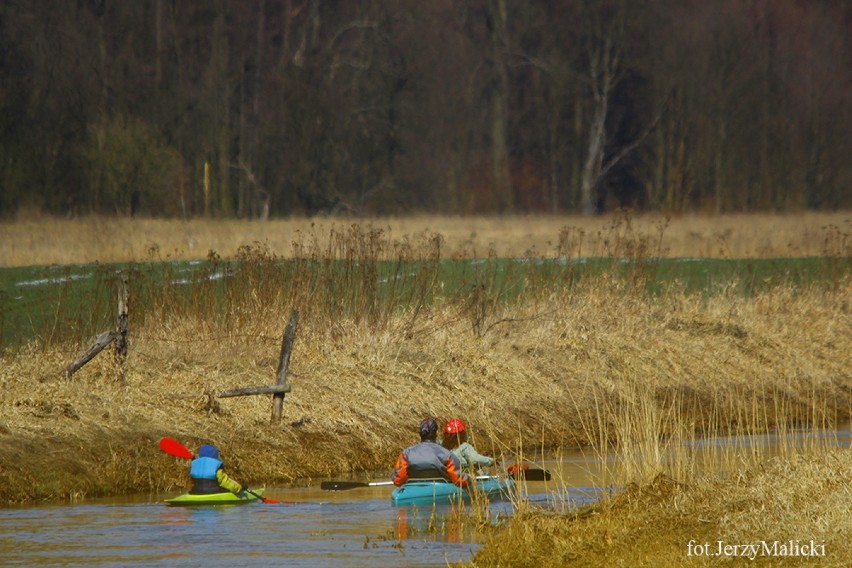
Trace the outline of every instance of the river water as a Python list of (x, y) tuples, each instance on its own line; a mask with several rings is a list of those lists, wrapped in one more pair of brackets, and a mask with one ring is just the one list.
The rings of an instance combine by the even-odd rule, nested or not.
[[(93, 501), (80, 504), (21, 508), (0, 510), (0, 565), (7, 566), (268, 566), (274, 564), (311, 567), (322, 566), (443, 566), (470, 558), (476, 546), (476, 536), (447, 520), (455, 517), (449, 507), (439, 509), (434, 520), (430, 510), (391, 506), (389, 488), (360, 489), (317, 495), (311, 489), (267, 488), (269, 498), (296, 502), (214, 507), (171, 507), (163, 504), (164, 495)], [(490, 506), (494, 515), (511, 515), (511, 503), (497, 501)], [(429, 532), (430, 520), (439, 528)]]
[[(471, 559), (482, 537), (467, 523), (458, 523), (458, 514), (449, 507), (417, 509), (392, 506), (388, 485), (333, 492), (321, 491), (318, 484), (302, 487), (267, 487), (266, 497), (287, 502), (227, 507), (169, 507), (162, 500), (178, 494), (142, 495), (105, 499), (92, 499), (77, 503), (0, 509), (0, 566), (88, 566), (111, 567), (143, 566), (208, 567), (232, 566), (361, 567), (442, 566)], [(566, 450), (535, 463), (554, 474), (550, 482), (527, 482), (521, 488), (532, 504), (559, 507), (586, 503), (596, 498), (618, 456), (604, 458), (578, 450)], [(754, 457), (757, 450), (775, 453), (780, 438), (778, 434), (746, 438), (723, 438), (690, 444), (688, 450), (714, 456), (732, 447)], [(849, 426), (823, 433), (784, 433), (784, 437), (849, 447)], [(493, 501), (489, 507), (492, 521), (513, 514), (511, 501)]]

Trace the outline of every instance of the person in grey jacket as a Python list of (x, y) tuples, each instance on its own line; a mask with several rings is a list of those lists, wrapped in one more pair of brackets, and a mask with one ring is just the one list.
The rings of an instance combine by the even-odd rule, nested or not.
[(421, 422), (419, 431), (421, 439), (420, 443), (408, 447), (399, 455), (392, 478), (394, 485), (401, 486), (409, 480), (422, 479), (442, 479), (451, 482), (460, 487), (467, 487), (472, 483), (468, 474), (463, 471), (457, 456), (437, 443), (438, 424), (434, 418), (428, 417)]
[(462, 420), (454, 418), (447, 422), (444, 428), (443, 446), (455, 454), (459, 458), (461, 466), (463, 470), (468, 468), (477, 469), (481, 467), (494, 465), (496, 459), (478, 453), (474, 446), (468, 442), (466, 425)]

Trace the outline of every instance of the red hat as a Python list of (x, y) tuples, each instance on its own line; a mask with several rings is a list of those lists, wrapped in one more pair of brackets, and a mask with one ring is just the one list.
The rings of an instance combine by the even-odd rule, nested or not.
[(460, 434), (466, 430), (466, 425), (462, 420), (454, 418), (447, 422), (444, 429), (444, 433), (448, 435), (456, 434)]

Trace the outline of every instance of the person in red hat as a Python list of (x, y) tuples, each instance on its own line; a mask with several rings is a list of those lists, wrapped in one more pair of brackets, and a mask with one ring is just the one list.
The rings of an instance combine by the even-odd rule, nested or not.
[(454, 418), (445, 423), (442, 445), (456, 455), (459, 459), (462, 469), (477, 469), (481, 467), (491, 466), (495, 463), (495, 459), (478, 453), (472, 444), (468, 442), (468, 435), (466, 425), (461, 419)]
[(468, 474), (462, 471), (458, 457), (437, 443), (438, 423), (434, 418), (428, 417), (421, 422), (419, 430), (421, 442), (408, 447), (399, 455), (392, 478), (394, 485), (401, 486), (409, 480), (420, 479), (444, 479), (461, 487), (467, 487), (472, 483)]

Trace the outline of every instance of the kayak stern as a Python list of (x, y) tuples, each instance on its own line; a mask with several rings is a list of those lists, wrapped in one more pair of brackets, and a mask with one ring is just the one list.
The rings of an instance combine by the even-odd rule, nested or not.
[(392, 503), (397, 506), (410, 505), (425, 506), (469, 502), (474, 495), (481, 495), (489, 499), (508, 499), (515, 489), (514, 481), (510, 479), (490, 478), (492, 479), (477, 480), (473, 489), (463, 489), (449, 482), (442, 480), (418, 480), (410, 481), (395, 489), (392, 493)]

